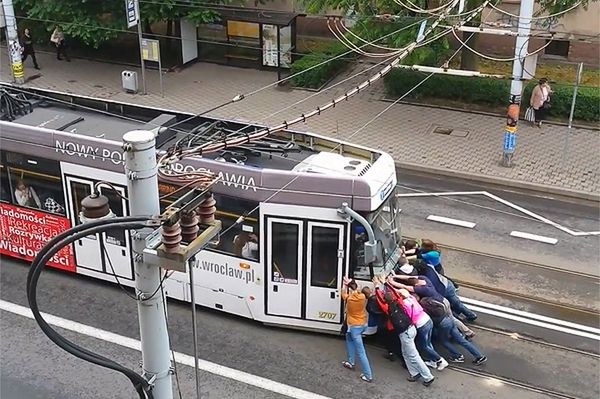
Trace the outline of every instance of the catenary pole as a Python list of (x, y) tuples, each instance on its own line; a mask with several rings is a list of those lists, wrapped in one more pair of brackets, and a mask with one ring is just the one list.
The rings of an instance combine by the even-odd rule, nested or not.
[(12, 0), (3, 0), (2, 3), (6, 25), (9, 59), (11, 66), (14, 83), (19, 84), (24, 84), (24, 74), (21, 53), (21, 46), (18, 38), (17, 21), (16, 19)]
[[(134, 267), (136, 276), (135, 285), (138, 298), (138, 313), (140, 329), (142, 356), (142, 364), (144, 376), (153, 386), (153, 395), (155, 399), (173, 399), (171, 373), (170, 351), (165, 312), (163, 308), (166, 304), (162, 295), (157, 294), (161, 281), (162, 269), (156, 266), (144, 264), (142, 254), (146, 245), (145, 238), (153, 230), (145, 229), (133, 234)], [(125, 152), (125, 169), (127, 180), (129, 203), (131, 215), (160, 215), (155, 139), (154, 133), (143, 130), (135, 130), (127, 133), (123, 136), (123, 148)]]
[(504, 134), (504, 145), (502, 161), (502, 166), (511, 167), (516, 146), (516, 137), (523, 86), (523, 72), (525, 59), (528, 53), (529, 38), (533, 13), (534, 4), (534, 0), (521, 0), (517, 36), (515, 44), (515, 59), (513, 62), (512, 77), (509, 104), (507, 114), (507, 123)]

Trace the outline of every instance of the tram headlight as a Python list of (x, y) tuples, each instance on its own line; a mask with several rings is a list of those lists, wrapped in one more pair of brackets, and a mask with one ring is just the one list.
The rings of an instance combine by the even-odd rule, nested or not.
[(95, 193), (85, 197), (81, 202), (81, 211), (79, 214), (80, 223), (84, 223), (96, 220), (114, 218), (115, 214), (110, 210), (108, 197)]

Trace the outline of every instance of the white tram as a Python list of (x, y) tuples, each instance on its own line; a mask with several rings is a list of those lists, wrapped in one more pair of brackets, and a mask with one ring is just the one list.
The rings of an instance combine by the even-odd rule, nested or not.
[[(338, 331), (344, 314), (339, 293), (344, 274), (366, 282), (375, 274), (397, 262), (400, 236), (399, 210), (395, 194), (396, 178), (394, 160), (386, 153), (308, 133), (285, 131), (265, 139), (205, 156), (185, 160), (175, 166), (179, 171), (193, 171), (203, 168), (219, 174), (222, 180), (212, 190), (218, 205), (216, 217), (222, 221), (225, 233), (197, 256), (193, 287), (197, 304), (270, 324), (323, 331)], [(101, 193), (109, 198), (111, 209), (117, 216), (128, 215), (126, 180), (123, 168), (121, 140), (123, 134), (136, 128), (156, 131), (158, 148), (164, 150), (175, 145), (188, 146), (228, 135), (242, 128), (249, 132), (258, 128), (233, 121), (220, 121), (173, 112), (56, 93), (38, 91), (20, 99), (32, 103), (31, 111), (23, 115), (3, 113), (0, 125), (0, 174), (1, 189), (0, 216), (0, 254), (30, 260), (49, 238), (77, 223), (81, 199), (90, 194), (95, 182), (108, 181), (114, 187), (100, 186)], [(114, 283), (113, 269), (121, 284), (133, 286), (134, 276), (131, 255), (131, 238), (124, 232), (87, 237), (55, 256), (49, 265)], [(188, 274), (175, 272), (164, 284), (169, 297), (189, 302), (191, 289)], [(160, 183), (163, 208), (177, 198), (176, 185)], [(228, 230), (244, 214), (244, 221)]]

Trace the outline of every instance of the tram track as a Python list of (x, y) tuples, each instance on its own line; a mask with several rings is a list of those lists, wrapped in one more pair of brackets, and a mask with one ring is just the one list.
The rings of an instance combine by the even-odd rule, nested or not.
[(504, 384), (523, 389), (529, 391), (546, 395), (549, 397), (561, 399), (582, 399), (579, 397), (575, 396), (551, 389), (540, 387), (532, 384), (526, 383), (509, 378), (500, 376), (483, 371), (454, 365), (449, 365), (448, 369), (477, 377), (491, 379), (502, 382)]
[(503, 261), (534, 268), (548, 270), (582, 278), (589, 279), (599, 285), (600, 285), (600, 277), (596, 275), (568, 269), (538, 263), (534, 262), (517, 259), (494, 254), (487, 253), (470, 249), (453, 246), (450, 245), (437, 243), (438, 247), (441, 249), (445, 249), (483, 257)]

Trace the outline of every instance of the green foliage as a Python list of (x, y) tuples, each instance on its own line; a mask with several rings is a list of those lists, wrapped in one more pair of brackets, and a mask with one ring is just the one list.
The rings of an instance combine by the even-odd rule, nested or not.
[[(409, 95), (410, 98), (419, 99), (431, 98), (452, 100), (469, 104), (485, 104), (494, 107), (507, 105), (508, 95), (510, 91), (510, 81), (501, 79), (439, 75), (434, 75)], [(426, 73), (402, 69), (394, 69), (384, 79), (386, 90), (390, 96), (396, 97), (402, 96), (426, 77)], [(574, 116), (575, 119), (590, 121), (600, 121), (600, 93), (595, 87), (579, 88)], [(551, 116), (563, 119), (568, 118), (572, 101), (573, 87), (565, 85), (553, 85), (554, 93), (551, 100), (552, 106), (547, 114)], [(525, 88), (523, 96), (523, 103), (527, 106), (535, 82), (530, 82)], [(526, 107), (522, 106), (523, 113)]]
[[(60, 24), (68, 40), (75, 40), (97, 49), (104, 42), (116, 39), (118, 35), (126, 30), (125, 0), (14, 0), (15, 9), (18, 16), (22, 18), (27, 18), (31, 20), (19, 20), (32, 28), (39, 37), (42, 26), (48, 37), (55, 24)], [(184, 4), (181, 0), (146, 0), (140, 3), (140, 13), (143, 19), (150, 23), (187, 18), (196, 24), (213, 22), (220, 19), (218, 12), (208, 9), (206, 0), (191, 0)], [(239, 2), (243, 0), (215, 1), (214, 5)]]
[(337, 73), (351, 60), (356, 57), (350, 54), (325, 63), (321, 66), (315, 67), (317, 65), (333, 58), (348, 51), (346, 47), (339, 42), (332, 42), (311, 53), (304, 56), (292, 64), (291, 72), (294, 74), (305, 71), (299, 75), (292, 78), (292, 84), (298, 87), (319, 88)]

